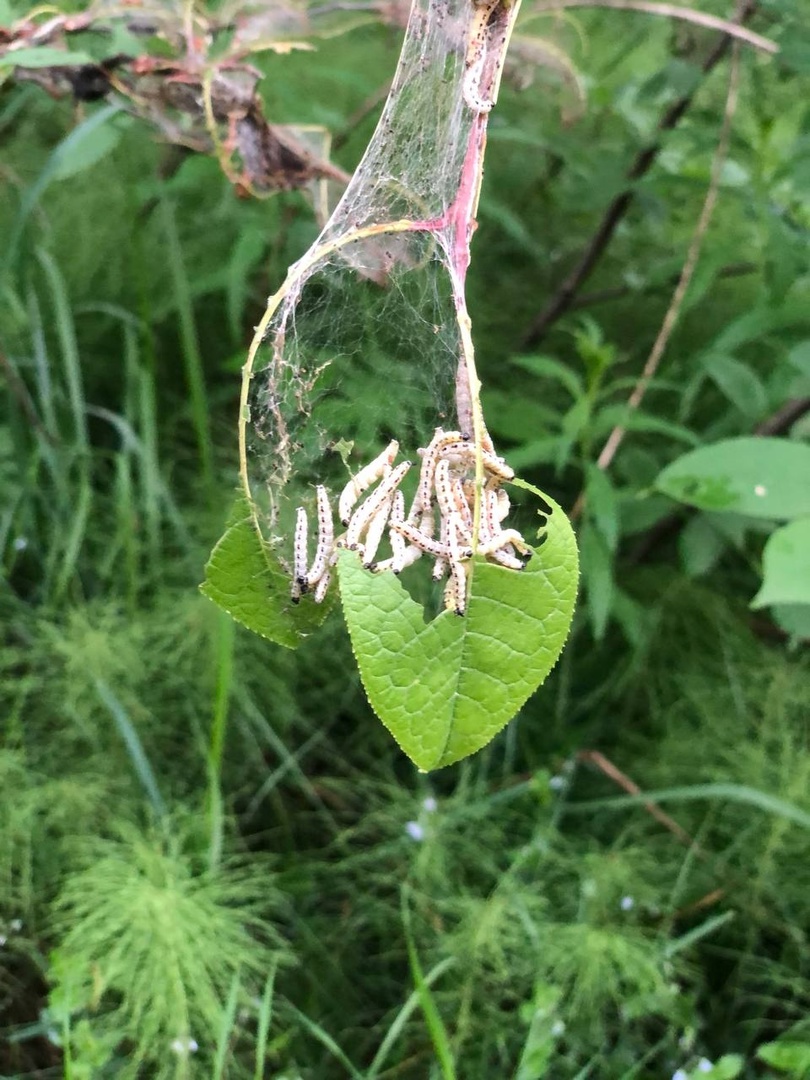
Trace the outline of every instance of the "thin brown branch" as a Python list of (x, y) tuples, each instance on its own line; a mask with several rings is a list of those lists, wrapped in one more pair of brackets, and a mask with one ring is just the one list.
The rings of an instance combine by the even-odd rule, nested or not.
[[(658, 368), (675, 327), (698, 261), (702, 247), (716, 204), (722, 170), (728, 151), (732, 123), (738, 99), (739, 54), (736, 44), (731, 67), (722, 128), (713, 159), (709, 184), (699, 219), (692, 236), (685, 261), (670, 303), (648, 358), (627, 402), (627, 410), (634, 410), (639, 407)], [(626, 434), (626, 428), (618, 423), (611, 432), (597, 460), (597, 467), (602, 470), (608, 469)], [(583, 490), (571, 510), (571, 517), (577, 520), (585, 507), (585, 494)]]
[(779, 46), (774, 42), (739, 25), (735, 22), (714, 16), (691, 8), (648, 0), (551, 0), (533, 8), (533, 14), (580, 7), (594, 7), (635, 11), (689, 22), (702, 27), (720, 32), (754, 48), (772, 54), (779, 52)]
[[(570, 309), (575, 297), (605, 252), (618, 226), (625, 216), (635, 197), (635, 189), (630, 186), (614, 198), (606, 210), (600, 223), (574, 267), (557, 292), (533, 322), (524, 340), (524, 347), (533, 347), (541, 340), (552, 324)], [(645, 176), (655, 161), (661, 147), (661, 136), (675, 128), (689, 108), (697, 91), (696, 87), (670, 105), (660, 118), (657, 128), (659, 138), (639, 152), (626, 174), (627, 183), (632, 185)], [(733, 43), (733, 37), (724, 35), (702, 63), (703, 78), (709, 75), (725, 56)], [(749, 19), (757, 7), (757, 0), (738, 0), (733, 22), (740, 24)]]
[(389, 79), (380, 86), (370, 95), (364, 101), (349, 117), (343, 127), (332, 136), (332, 150), (337, 150), (342, 147), (356, 128), (373, 112), (385, 102), (391, 90), (393, 83), (393, 79)]
[(39, 416), (35, 405), (22, 378), (6, 355), (0, 352), (0, 367), (5, 373), (9, 390), (31, 427), (39, 437), (45, 440), (52, 446), (58, 446), (58, 441), (51, 432), (46, 429)]
[(760, 423), (756, 428), (754, 434), (761, 436), (771, 436), (781, 434), (788, 430), (800, 419), (810, 411), (810, 396), (789, 400), (772, 414)]
[[(643, 794), (642, 789), (629, 777), (616, 766), (601, 752), (593, 750), (582, 750), (577, 755), (578, 760), (592, 764), (627, 793), (635, 796)], [(642, 804), (649, 814), (676, 837), (679, 841), (699, 852), (698, 845), (692, 836), (677, 823), (671, 816), (667, 814), (653, 801), (644, 801)]]
[[(663, 288), (675, 286), (678, 280), (676, 276), (665, 282), (654, 282), (645, 284), (639, 287), (632, 287), (628, 285), (617, 286), (582, 294), (575, 298), (571, 305), (570, 310), (574, 311), (615, 300), (654, 293)], [(755, 262), (732, 263), (717, 271), (717, 279), (724, 279), (746, 275), (756, 272), (759, 268)]]
[[(635, 410), (640, 406), (651, 381), (655, 376), (680, 315), (716, 205), (722, 172), (729, 150), (733, 119), (737, 109), (739, 82), (739, 49), (735, 45), (732, 59), (722, 128), (713, 159), (709, 184), (701, 211), (676, 288), (660, 329), (641, 374), (628, 400), (628, 409)], [(617, 425), (610, 434), (597, 460), (598, 468), (605, 470), (609, 467), (627, 431), (623, 426)]]

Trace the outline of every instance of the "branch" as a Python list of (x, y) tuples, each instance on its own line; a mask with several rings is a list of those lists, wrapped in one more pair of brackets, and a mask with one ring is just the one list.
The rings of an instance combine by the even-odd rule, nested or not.
[[(570, 309), (574, 311), (599, 304), (632, 296), (636, 297), (654, 293), (663, 288), (677, 285), (678, 275), (665, 282), (649, 282), (638, 287), (632, 287), (628, 285), (621, 285), (581, 294), (573, 300)], [(756, 272), (759, 268), (756, 263), (747, 262), (729, 264), (719, 269), (716, 275), (718, 279), (724, 279), (746, 275)]]
[[(704, 202), (675, 291), (651, 351), (639, 379), (628, 400), (628, 409), (633, 410), (639, 407), (653, 378), (657, 371), (678, 319), (702, 249), (703, 243), (715, 209), (723, 167), (727, 158), (733, 121), (738, 101), (739, 67), (739, 48), (735, 45), (729, 77), (729, 82), (722, 127), (712, 164), (710, 180)], [(609, 467), (625, 435), (625, 428), (617, 424), (611, 433), (597, 460), (598, 468), (605, 470)]]
[(25, 383), (10, 360), (4, 353), (0, 352), (0, 367), (5, 373), (10, 393), (17, 403), (32, 429), (40, 437), (54, 447), (59, 445), (59, 441), (41, 422), (35, 405), (29, 393)]
[[(655, 341), (640, 376), (627, 402), (628, 411), (639, 407), (658, 368), (675, 327), (698, 261), (700, 253), (716, 204), (722, 171), (728, 152), (733, 121), (738, 101), (739, 49), (735, 43), (722, 127), (713, 159), (709, 184), (699, 219), (694, 231), (679, 279)], [(597, 467), (605, 471), (612, 462), (626, 433), (626, 428), (618, 423), (611, 432), (597, 460)], [(577, 519), (584, 507), (585, 496), (583, 490), (572, 509), (572, 517)]]
[[(525, 348), (535, 346), (547, 332), (550, 326), (569, 310), (577, 293), (607, 248), (616, 230), (635, 198), (635, 190), (629, 187), (615, 197), (608, 207), (596, 231), (575, 266), (558, 291), (532, 324), (523, 342)], [(660, 136), (676, 127), (691, 104), (697, 90), (696, 86), (692, 91), (672, 103), (659, 120), (657, 129)], [(627, 181), (632, 184), (644, 177), (655, 161), (661, 146), (661, 137), (638, 153), (626, 175)], [(708, 55), (701, 68), (705, 78), (725, 56), (734, 40), (726, 34)], [(757, 8), (757, 0), (738, 0), (735, 21), (741, 23), (750, 17)]]
[(779, 46), (774, 42), (739, 25), (733, 21), (724, 19), (690, 8), (647, 0), (551, 0), (534, 8), (533, 14), (580, 7), (594, 7), (633, 11), (686, 21), (713, 30), (718, 31), (754, 48), (772, 54), (779, 52)]
[[(592, 764), (627, 793), (633, 795), (642, 795), (642, 789), (602, 753), (594, 750), (581, 750), (576, 754), (577, 760)], [(680, 841), (692, 849), (702, 857), (703, 853), (699, 846), (690, 834), (679, 825), (671, 816), (667, 814), (653, 801), (645, 801), (642, 805), (649, 814), (669, 831)]]

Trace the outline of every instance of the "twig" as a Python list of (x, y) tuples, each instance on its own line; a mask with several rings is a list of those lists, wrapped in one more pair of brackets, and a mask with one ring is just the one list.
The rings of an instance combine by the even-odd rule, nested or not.
[[(679, 279), (660, 329), (641, 374), (627, 402), (628, 409), (633, 410), (639, 407), (658, 368), (675, 327), (698, 261), (705, 237), (713, 215), (717, 200), (722, 171), (728, 152), (733, 121), (738, 101), (739, 75), (739, 48), (735, 45), (733, 52), (722, 128), (712, 163), (710, 180), (699, 219), (693, 234), (685, 261)], [(611, 463), (627, 431), (623, 426), (617, 425), (611, 432), (597, 460), (597, 467), (605, 471)]]
[[(615, 197), (606, 210), (600, 223), (574, 268), (554, 296), (532, 324), (524, 340), (524, 347), (534, 346), (545, 334), (551, 325), (570, 309), (575, 296), (605, 251), (635, 197), (635, 190), (631, 186)], [(691, 104), (697, 89), (695, 88), (671, 104), (659, 121), (657, 128), (659, 136), (675, 128)], [(661, 146), (661, 138), (638, 153), (627, 174), (627, 181), (632, 184), (644, 177), (655, 161)], [(733, 40), (730, 36), (724, 35), (701, 65), (704, 78), (716, 67), (728, 52)], [(738, 0), (734, 22), (741, 23), (751, 16), (757, 7), (757, 0)]]
[(33, 401), (23, 380), (11, 362), (5, 354), (0, 351), (0, 367), (5, 373), (10, 393), (16, 400), (32, 429), (53, 447), (60, 445), (58, 439), (49, 431), (45, 427), (40, 419)]
[[(735, 43), (729, 78), (729, 83), (721, 132), (713, 159), (709, 184), (699, 218), (692, 237), (685, 261), (669, 306), (641, 374), (627, 402), (628, 411), (638, 409), (657, 371), (676, 324), (697, 264), (704, 240), (716, 205), (722, 171), (728, 153), (732, 124), (738, 101), (739, 67), (739, 49)], [(597, 467), (605, 471), (610, 465), (626, 434), (626, 428), (618, 423), (611, 432), (597, 460)], [(572, 510), (572, 517), (577, 518), (583, 510), (585, 497), (583, 492), (579, 496)]]
[[(636, 288), (626, 285), (616, 286), (582, 294), (575, 298), (569, 309), (573, 311), (626, 297), (643, 295), (655, 292), (662, 288), (676, 285), (678, 280), (677, 275), (665, 282), (648, 283)], [(756, 263), (744, 262), (730, 264), (719, 269), (717, 273), (717, 279), (723, 279), (745, 275), (756, 272), (759, 268)]]
[(333, 134), (332, 143), (332, 149), (336, 150), (342, 147), (356, 127), (365, 120), (367, 116), (385, 102), (391, 90), (393, 83), (393, 79), (389, 79), (374, 91), (350, 116), (342, 128)]
[(691, 8), (648, 0), (551, 0), (533, 8), (533, 14), (578, 7), (594, 7), (633, 11), (686, 21), (710, 29), (721, 32), (754, 48), (772, 54), (779, 52), (779, 46), (774, 42), (735, 23)]
[[(592, 764), (626, 792), (632, 795), (643, 795), (642, 789), (604, 755), (600, 751), (590, 750), (582, 750), (576, 755), (578, 760)], [(643, 805), (650, 815), (675, 836), (680, 841), (700, 854), (703, 854), (693, 837), (653, 801), (644, 801)]]
[(789, 400), (756, 427), (754, 434), (761, 436), (778, 435), (788, 430), (795, 423), (810, 411), (810, 396)]

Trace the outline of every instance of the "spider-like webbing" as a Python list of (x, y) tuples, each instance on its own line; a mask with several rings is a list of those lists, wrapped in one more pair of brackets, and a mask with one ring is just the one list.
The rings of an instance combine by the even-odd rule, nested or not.
[[(429, 552), (449, 575), (448, 604), (464, 609), (463, 566), (473, 548), (515, 570), (525, 547), (517, 534), (503, 542), (500, 514), (509, 503), (500, 487), (504, 467), (470, 408), (469, 384), (456, 379), (472, 349), (462, 330), (463, 286), (476, 193), (471, 151), (483, 153), (482, 115), (489, 111), (497, 84), (496, 54), (506, 41), (508, 22), (504, 0), (414, 0), (397, 73), (376, 132), (344, 195), (316, 243), (290, 270), (284, 286), (272, 299), (247, 363), (243, 399), (243, 476), (260, 530), (292, 567), (294, 598), (309, 590), (320, 600), (328, 588), (329, 566), (324, 566), (325, 506), (334, 509), (335, 495), (345, 484), (345, 460), (352, 470), (377, 458), (379, 447), (394, 438), (407, 447), (423, 446), (422, 475), (411, 507), (399, 508), (407, 469), (388, 461), (374, 479), (383, 494), (366, 496), (347, 522), (345, 543), (364, 552), (386, 539), (391, 555), (375, 564), (378, 569), (402, 570), (401, 562)], [(452, 452), (433, 443), (453, 426), (471, 444)], [(319, 523), (314, 569), (305, 553), (308, 520)]]

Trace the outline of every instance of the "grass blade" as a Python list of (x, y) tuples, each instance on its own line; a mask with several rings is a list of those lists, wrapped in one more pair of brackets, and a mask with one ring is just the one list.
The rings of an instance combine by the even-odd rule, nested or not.
[(412, 976), (418, 997), (438, 1059), (444, 1080), (457, 1080), (449, 1037), (422, 969), (411, 931), (410, 918), (410, 911), (408, 907), (406, 890), (403, 889), (401, 907), (403, 924)]
[[(407, 1022), (414, 1011), (420, 1004), (420, 994), (418, 989), (414, 989), (400, 1009), (387, 1031), (383, 1040), (365, 1076), (365, 1080), (375, 1080), (384, 1064), (389, 1052), (400, 1036)], [(435, 982), (448, 970), (455, 965), (454, 958), (446, 958), (438, 963), (424, 978), (425, 985), (429, 987)]]
[(699, 801), (709, 799), (722, 799), (751, 806), (797, 824), (806, 829), (810, 829), (810, 814), (796, 806), (768, 793), (743, 785), (722, 782), (678, 787), (646, 792), (640, 794), (593, 800), (566, 805), (565, 814), (586, 813), (596, 810), (620, 810), (628, 807), (650, 803)]
[(163, 222), (168, 242), (168, 254), (180, 324), (181, 342), (191, 402), (192, 421), (196, 436), (203, 482), (210, 492), (214, 490), (213, 445), (204, 373), (188, 278), (183, 261), (181, 246), (172, 205), (165, 197), (161, 202)]
[(157, 817), (161, 819), (166, 817), (166, 806), (160, 793), (156, 778), (136, 730), (122, 705), (103, 681), (96, 678), (94, 681), (98, 695), (111, 714), (128, 751), (136, 772), (149, 798)]
[(277, 963), (274, 963), (266, 982), (260, 1005), (258, 1016), (257, 1039), (255, 1055), (255, 1061), (254, 1080), (262, 1080), (264, 1073), (264, 1063), (266, 1054), (267, 1042), (272, 1017), (275, 979), (277, 970)]
[(238, 973), (232, 979), (225, 1011), (223, 1015), (223, 1021), (217, 1046), (212, 1076), (212, 1080), (221, 1080), (224, 1075), (226, 1060), (231, 1039), (233, 1035), (240, 984), (240, 977)]
[(358, 1072), (344, 1052), (328, 1032), (322, 1028), (294, 1006), (288, 1002), (287, 1007), (295, 1019), (339, 1061), (351, 1076), (352, 1080), (364, 1080), (362, 1074)]

